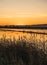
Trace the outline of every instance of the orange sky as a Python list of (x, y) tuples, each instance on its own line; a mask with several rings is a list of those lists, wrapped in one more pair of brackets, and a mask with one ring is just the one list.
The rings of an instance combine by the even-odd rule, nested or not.
[(26, 25), (39, 24), (47, 24), (47, 0), (0, 0), (0, 25)]
[(26, 25), (39, 24), (47, 24), (47, 17), (36, 17), (38, 18), (30, 17), (18, 17), (14, 18), (0, 18), (0, 22), (1, 20), (0, 25)]

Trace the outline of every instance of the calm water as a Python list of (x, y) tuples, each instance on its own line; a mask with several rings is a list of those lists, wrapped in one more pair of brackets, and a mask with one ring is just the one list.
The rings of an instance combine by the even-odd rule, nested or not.
[[(47, 33), (47, 30), (31, 30), (31, 29), (25, 29), (23, 30), (23, 29), (15, 29), (13, 30), (13, 29), (8, 29), (8, 30), (5, 29), (0, 30), (0, 40), (2, 38), (5, 37), (6, 39), (10, 39), (11, 38), (13, 40), (15, 38), (17, 41), (20, 38), (20, 39), (25, 39), (26, 41), (30, 43), (35, 43), (37, 46), (39, 46), (39, 48), (42, 48), (44, 43), (45, 44), (45, 48), (47, 49), (47, 34), (37, 34), (35, 33), (35, 34), (34, 33), (18, 32), (18, 31), (33, 31), (33, 32), (42, 32), (42, 33)], [(9, 30), (9, 31), (8, 30)]]

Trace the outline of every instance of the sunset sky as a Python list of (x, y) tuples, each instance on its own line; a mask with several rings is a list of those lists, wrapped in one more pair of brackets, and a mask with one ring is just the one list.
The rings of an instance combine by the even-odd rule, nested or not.
[(47, 24), (47, 0), (0, 0), (0, 25), (26, 25), (39, 24)]

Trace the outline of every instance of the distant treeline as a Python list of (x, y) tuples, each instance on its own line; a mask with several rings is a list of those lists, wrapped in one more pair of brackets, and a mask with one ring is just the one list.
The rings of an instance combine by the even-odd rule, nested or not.
[(45, 24), (41, 25), (43, 24), (39, 25), (10, 25), (0, 26), (0, 28), (7, 28), (18, 29), (47, 29), (47, 24), (43, 25)]

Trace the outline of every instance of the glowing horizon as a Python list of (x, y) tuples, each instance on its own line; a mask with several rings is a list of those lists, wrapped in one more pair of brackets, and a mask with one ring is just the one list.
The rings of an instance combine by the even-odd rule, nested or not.
[(39, 24), (47, 24), (47, 0), (0, 0), (0, 25), (26, 25)]

